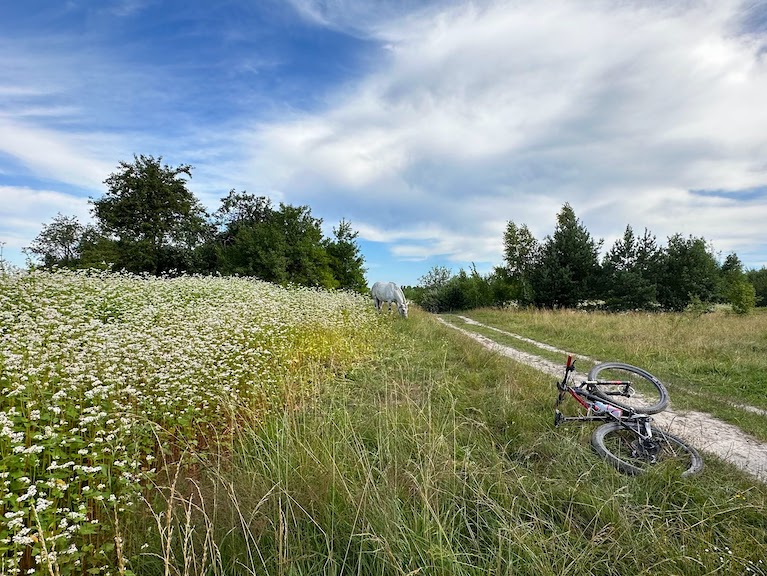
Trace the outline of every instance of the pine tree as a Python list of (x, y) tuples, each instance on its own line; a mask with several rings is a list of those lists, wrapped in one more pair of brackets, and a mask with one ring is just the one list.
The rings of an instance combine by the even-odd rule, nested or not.
[(599, 269), (598, 253), (601, 243), (594, 240), (583, 224), (577, 219), (571, 206), (566, 203), (557, 217), (557, 224), (553, 236), (547, 236), (541, 249), (540, 258), (532, 276), (535, 305), (546, 307), (575, 307), (584, 300), (596, 297)]
[(330, 266), (339, 288), (353, 290), (362, 293), (367, 293), (367, 282), (365, 278), (364, 258), (356, 240), (358, 232), (352, 230), (351, 223), (342, 218), (337, 228), (333, 228), (334, 239), (326, 241), (325, 245), (330, 261)]
[(605, 257), (602, 268), (602, 294), (608, 308), (615, 310), (648, 309), (657, 303), (657, 271), (660, 253), (655, 238), (645, 229), (643, 238), (637, 238), (629, 224), (626, 229), (622, 238), (616, 241)]

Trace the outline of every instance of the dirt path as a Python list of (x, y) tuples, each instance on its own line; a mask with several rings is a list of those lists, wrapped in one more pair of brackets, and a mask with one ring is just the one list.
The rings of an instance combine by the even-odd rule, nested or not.
[[(709, 414), (695, 411), (676, 411), (669, 409), (654, 416), (656, 423), (669, 431), (686, 439), (698, 449), (715, 455), (734, 464), (763, 482), (767, 482), (767, 446), (745, 434), (736, 426), (717, 420)], [(564, 368), (561, 363), (555, 363), (530, 353), (525, 352), (500, 344), (485, 336), (454, 325), (438, 317), (439, 321), (480, 343), (487, 348), (560, 379)], [(567, 352), (539, 342), (485, 325), (465, 317), (459, 316), (466, 323), (497, 331), (511, 337), (516, 338), (546, 350), (567, 354)], [(743, 410), (765, 413), (759, 409), (743, 406)], [(576, 373), (575, 378), (586, 379), (586, 375)]]

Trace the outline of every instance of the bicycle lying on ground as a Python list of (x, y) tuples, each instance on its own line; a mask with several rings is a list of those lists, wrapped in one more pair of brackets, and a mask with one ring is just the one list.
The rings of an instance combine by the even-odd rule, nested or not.
[[(571, 385), (570, 380), (575, 368), (574, 356), (568, 356), (563, 379), (557, 383), (558, 393), (555, 414), (555, 426), (572, 421), (582, 422), (601, 421), (606, 423), (598, 427), (592, 435), (591, 442), (597, 453), (622, 472), (634, 475), (643, 473), (653, 466), (661, 465), (672, 469), (683, 476), (695, 474), (703, 468), (703, 460), (697, 451), (680, 438), (654, 426), (651, 414), (657, 414), (665, 409), (669, 402), (668, 392), (659, 380), (641, 368), (618, 362), (601, 363), (592, 368), (586, 380), (577, 385)], [(565, 416), (557, 408), (569, 393), (586, 412), (586, 416)]]

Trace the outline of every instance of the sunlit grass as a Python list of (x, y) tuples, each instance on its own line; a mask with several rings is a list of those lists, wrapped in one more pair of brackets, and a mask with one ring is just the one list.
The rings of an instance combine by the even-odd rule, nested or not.
[(193, 545), (183, 550), (184, 538), (179, 534), (169, 548), (157, 543), (157, 556), (144, 558), (143, 572), (160, 572), (168, 548), (180, 572), (207, 557), (211, 574), (419, 574), (440, 575), (531, 574), (766, 574), (760, 540), (767, 536), (767, 489), (712, 458), (702, 476), (687, 480), (660, 473), (638, 478), (621, 475), (589, 449), (590, 426), (554, 428), (552, 402), (555, 390), (551, 378), (485, 350), (415, 310), (407, 321), (391, 323), (395, 332), (375, 362), (357, 367), (300, 410), (277, 412), (242, 436), (230, 466), (219, 468), (201, 492), (193, 484), (186, 499), (177, 498), (177, 533), (188, 534), (186, 509), (206, 510)]
[(64, 573), (80, 573), (116, 564), (122, 551), (115, 541), (120, 517), (143, 502), (158, 470), (179, 463), (184, 452), (199, 457), (228, 450), (241, 427), (254, 425), (272, 411), (297, 406), (312, 395), (318, 382), (370, 355), (380, 322), (359, 295), (296, 288), (288, 290), (257, 281), (231, 278), (155, 278), (103, 273), (37, 273), (0, 276), (0, 507), (0, 574), (48, 568)]
[(487, 309), (469, 312), (465, 315), (485, 324), (524, 336), (602, 361), (622, 361), (645, 368), (666, 383), (675, 407), (704, 410), (739, 426), (763, 439), (767, 439), (767, 417), (732, 407), (734, 403), (767, 410), (764, 378), (767, 373), (767, 312), (761, 310), (746, 316), (720, 311), (706, 314), (694, 313), (636, 313), (614, 314), (594, 312), (535, 310), (505, 311)]
[(685, 480), (660, 473), (637, 478), (621, 475), (590, 450), (588, 426), (553, 428), (553, 378), (486, 350), (416, 309), (407, 320), (375, 313), (371, 302), (358, 296), (303, 290), (286, 290), (245, 279), (176, 278), (156, 279), (111, 275), (41, 274), (2, 280), (2, 431), (3, 509), (0, 572), (205, 575), (244, 574), (484, 575), (491, 574), (767, 574), (762, 544), (767, 538), (767, 488), (711, 456), (702, 475)]

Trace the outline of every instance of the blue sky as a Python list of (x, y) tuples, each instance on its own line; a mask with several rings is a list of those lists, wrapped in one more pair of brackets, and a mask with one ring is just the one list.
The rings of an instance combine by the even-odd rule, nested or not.
[(722, 256), (734, 251), (750, 269), (767, 263), (767, 1), (705, 0), (693, 2), (561, 0), (520, 1), (378, 0), (123, 0), (31, 0), (0, 3), (0, 241), (4, 259), (23, 266), (22, 250), (58, 212), (89, 222), (89, 199), (103, 196), (105, 178), (136, 154), (161, 156), (166, 164), (195, 166), (189, 187), (211, 212), (231, 189), (267, 196), (275, 203), (308, 205), (330, 230), (345, 218), (358, 233), (371, 284), (379, 279), (413, 285), (435, 265), (488, 272), (503, 259), (502, 235), (508, 221), (527, 224), (539, 240), (553, 232), (557, 211), (568, 201), (592, 234), (610, 246), (629, 223), (637, 232), (648, 228), (662, 243), (673, 233), (705, 237)]

